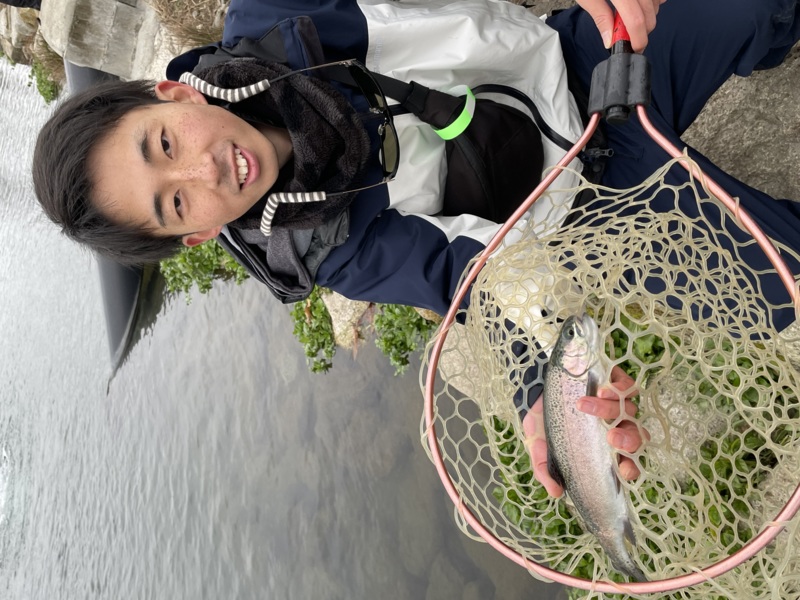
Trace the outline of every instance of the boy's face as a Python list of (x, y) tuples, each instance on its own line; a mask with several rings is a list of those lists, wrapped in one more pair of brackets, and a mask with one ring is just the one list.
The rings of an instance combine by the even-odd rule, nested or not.
[(207, 104), (204, 97), (192, 88), (173, 82), (161, 82), (156, 88), (157, 98), (170, 101), (136, 109), (125, 115), (114, 130), (97, 144), (89, 156), (89, 166), (94, 185), (93, 201), (108, 218), (117, 223), (144, 226), (157, 235), (182, 237), (186, 245), (195, 245), (216, 236), (224, 225), (241, 216), (270, 189), (278, 176), (279, 164), (275, 146), (266, 136), (250, 124), (220, 107)]

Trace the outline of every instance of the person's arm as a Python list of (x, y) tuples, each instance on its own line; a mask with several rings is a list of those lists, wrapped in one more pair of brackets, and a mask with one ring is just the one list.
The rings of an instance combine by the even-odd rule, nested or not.
[(483, 239), (489, 239), (499, 226), (471, 216), (448, 219), (404, 214), (397, 210), (389, 209), (380, 212), (361, 233), (357, 226), (345, 244), (334, 250), (322, 264), (317, 274), (317, 284), (334, 290), (346, 297), (356, 300), (409, 305), (432, 310), (441, 315), (448, 310), (461, 275), (471, 259), (486, 247)]
[(332, 60), (355, 58), (365, 61), (368, 42), (368, 35), (366, 19), (355, 0), (232, 0), (228, 9), (224, 25), (222, 45), (226, 47), (232, 47), (243, 37), (257, 40), (269, 30), (283, 20), (307, 15), (312, 18), (327, 59)]
[[(647, 45), (648, 35), (656, 26), (656, 18), (660, 6), (667, 0), (611, 0), (614, 9), (618, 11), (628, 31), (633, 49), (637, 52), (642, 52)], [(600, 33), (606, 48), (610, 48), (611, 44), (614, 15), (612, 7), (606, 0), (577, 0), (578, 4), (591, 15)]]

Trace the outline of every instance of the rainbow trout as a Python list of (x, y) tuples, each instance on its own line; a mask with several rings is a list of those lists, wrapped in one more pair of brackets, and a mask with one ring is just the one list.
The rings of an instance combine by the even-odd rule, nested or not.
[(577, 410), (576, 403), (583, 396), (595, 396), (600, 383), (607, 378), (601, 359), (602, 346), (597, 325), (589, 315), (570, 316), (563, 325), (552, 353), (544, 380), (543, 401), (544, 422), (548, 449), (548, 468), (551, 475), (566, 491), (590, 532), (596, 537), (618, 571), (639, 581), (646, 581), (646, 577), (631, 557), (626, 546), (626, 540), (635, 546), (635, 540), (629, 517), (628, 501), (614, 469), (616, 457), (606, 438), (607, 431), (600, 419)]

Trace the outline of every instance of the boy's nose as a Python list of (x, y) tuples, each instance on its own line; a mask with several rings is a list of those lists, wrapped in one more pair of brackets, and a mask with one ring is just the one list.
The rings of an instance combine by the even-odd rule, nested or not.
[(220, 171), (212, 154), (210, 153), (205, 153), (184, 164), (178, 165), (175, 174), (176, 178), (185, 182), (205, 184), (211, 186), (218, 186), (220, 178)]

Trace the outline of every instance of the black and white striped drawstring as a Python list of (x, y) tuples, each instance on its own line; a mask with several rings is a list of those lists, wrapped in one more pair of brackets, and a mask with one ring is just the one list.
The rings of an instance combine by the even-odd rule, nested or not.
[(275, 213), (279, 204), (284, 203), (303, 203), (323, 201), (327, 199), (327, 193), (318, 191), (316, 192), (286, 193), (274, 193), (269, 195), (262, 216), (260, 231), (268, 238), (271, 234), (271, 224)]
[(239, 102), (263, 92), (270, 88), (270, 81), (265, 79), (250, 85), (237, 88), (226, 89), (215, 86), (203, 80), (191, 73), (186, 72), (181, 75), (179, 81), (192, 87), (207, 96), (233, 103)]
[[(215, 86), (189, 72), (185, 72), (181, 76), (179, 81), (192, 87), (207, 96), (233, 103), (239, 102), (261, 93), (270, 88), (270, 81), (265, 79), (250, 85), (237, 88), (226, 89)], [(268, 238), (271, 234), (271, 225), (279, 203), (298, 203), (317, 202), (327, 200), (326, 192), (304, 192), (302, 193), (274, 193), (269, 195), (262, 216), (260, 231)]]

